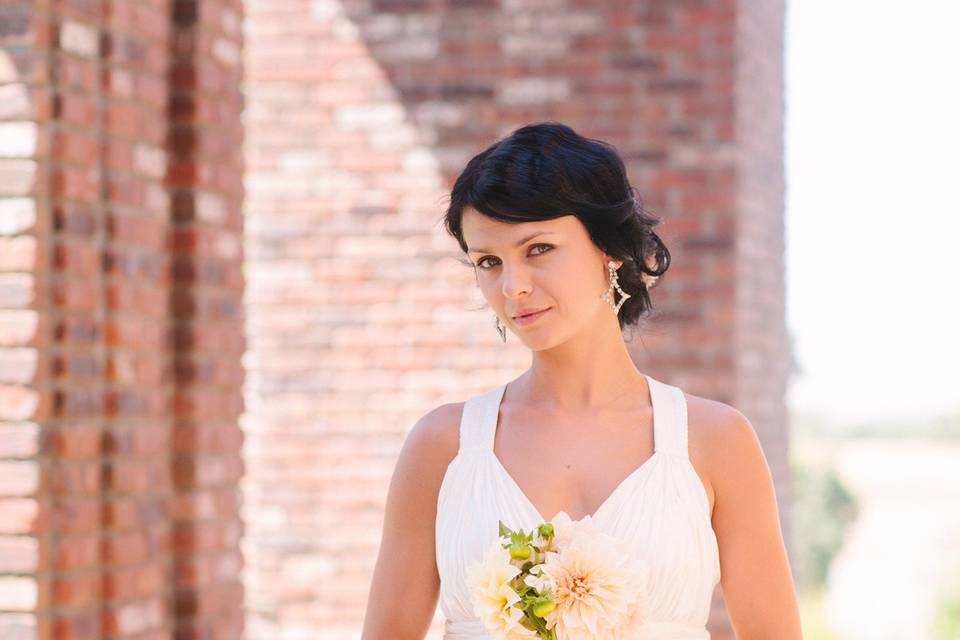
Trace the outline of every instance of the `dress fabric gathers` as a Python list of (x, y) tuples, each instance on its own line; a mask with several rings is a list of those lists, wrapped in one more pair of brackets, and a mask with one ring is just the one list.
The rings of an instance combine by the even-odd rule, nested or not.
[[(630, 640), (710, 640), (706, 627), (713, 591), (720, 579), (719, 553), (705, 488), (690, 461), (688, 451), (686, 399), (681, 389), (647, 376), (653, 415), (654, 453), (622, 481), (592, 515), (596, 527), (624, 542), (641, 566), (642, 601), (635, 624), (628, 634)], [(514, 530), (522, 528), (526, 531), (551, 518), (542, 516), (495, 456), (493, 445), (502, 399), (507, 383), (465, 400), (459, 430), (459, 451), (447, 467), (438, 494), (435, 539), (436, 561), (441, 582), (439, 602), (444, 619), (444, 640), (479, 640), (491, 638), (473, 611), (466, 582), (466, 567), (481, 559), (498, 534), (498, 519)]]

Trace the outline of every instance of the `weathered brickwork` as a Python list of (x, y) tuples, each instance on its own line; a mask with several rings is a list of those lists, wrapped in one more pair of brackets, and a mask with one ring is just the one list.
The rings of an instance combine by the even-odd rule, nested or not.
[(0, 8), (0, 638), (239, 639), (243, 630), (238, 482), (241, 474), (242, 274), (240, 81), (241, 11), (240, 2), (160, 0), (33, 0), (6, 2)]
[[(319, 0), (14, 0), (0, 5), (0, 638), (357, 638), (378, 543), (384, 496), (399, 446), (413, 422), (431, 407), (487, 389), (526, 367), (529, 355), (515, 338), (501, 344), (472, 276), (439, 226), (449, 184), (472, 154), (525, 123), (554, 119), (616, 144), (675, 258), (670, 273), (652, 293), (658, 312), (631, 345), (640, 368), (693, 392), (738, 406), (758, 428), (777, 483), (785, 534), (790, 500), (784, 396), (789, 368), (783, 309), (782, 2), (753, 0), (661, 3), (474, 2), (438, 9), (427, 3), (378, 0), (364, 4)], [(732, 638), (718, 589), (709, 626), (715, 639)]]
[[(760, 434), (777, 481), (785, 530), (788, 498), (784, 393), (788, 375), (783, 295), (782, 56), (783, 2), (755, 0), (669, 3), (471, 2), (439, 9), (426, 2), (343, 3), (330, 0), (249, 0), (246, 57), (248, 336), (246, 526), (249, 626), (254, 637), (357, 638), (376, 553), (388, 480), (405, 433), (425, 410), (493, 386), (526, 368), (529, 355), (515, 338), (501, 345), (470, 271), (459, 265), (455, 243), (438, 226), (450, 183), (469, 157), (499, 137), (529, 122), (555, 119), (618, 145), (647, 206), (666, 221), (659, 229), (674, 255), (673, 267), (653, 294), (658, 313), (631, 343), (639, 367), (694, 393), (732, 404), (746, 413)], [(732, 637), (718, 588), (709, 627), (717, 640)]]

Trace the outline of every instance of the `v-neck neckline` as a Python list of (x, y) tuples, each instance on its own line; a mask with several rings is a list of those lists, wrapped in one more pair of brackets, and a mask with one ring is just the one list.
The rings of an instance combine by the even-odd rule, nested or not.
[[(623, 478), (593, 512), (582, 516), (577, 521), (585, 519), (589, 516), (592, 520), (596, 520), (619, 493), (636, 477), (646, 470), (662, 451), (659, 446), (657, 429), (658, 409), (657, 393), (653, 389), (654, 383), (650, 376), (643, 374), (648, 386), (648, 393), (651, 403), (652, 431), (654, 442), (654, 449), (652, 454), (642, 463)], [(531, 511), (539, 518), (539, 522), (552, 522), (561, 512), (569, 514), (565, 509), (561, 509), (550, 519), (545, 518), (541, 512), (533, 503), (525, 492), (506, 469), (494, 451), (495, 436), (498, 427), (500, 408), (508, 383), (504, 383), (498, 387), (492, 402), (491, 414), (489, 418), (491, 422), (487, 451), (499, 470)]]

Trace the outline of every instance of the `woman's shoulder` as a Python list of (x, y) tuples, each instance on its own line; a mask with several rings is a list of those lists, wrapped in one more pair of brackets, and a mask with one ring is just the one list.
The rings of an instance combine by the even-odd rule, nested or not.
[(751, 423), (741, 411), (731, 405), (712, 399), (685, 393), (687, 404), (688, 429), (690, 445), (694, 447), (694, 441), (703, 446), (712, 446), (715, 450), (717, 445), (750, 436), (754, 429)]
[(428, 450), (432, 455), (448, 463), (459, 451), (460, 443), (460, 426), (466, 404), (471, 400), (477, 401), (496, 391), (497, 387), (475, 392), (462, 400), (440, 404), (425, 412), (415, 423), (408, 433), (406, 438), (419, 448)]
[(687, 404), (688, 440), (691, 456), (697, 455), (706, 462), (711, 461), (720, 456), (732, 446), (736, 446), (744, 440), (755, 437), (755, 429), (743, 413), (731, 405), (715, 400), (685, 393)]
[(719, 401), (690, 394), (685, 394), (687, 400), (688, 428), (688, 446), (690, 460), (708, 487), (708, 494), (713, 495), (714, 491), (720, 491), (722, 482), (738, 475), (747, 466), (755, 465), (762, 456), (762, 449), (755, 428), (744, 414), (735, 407)]
[(427, 411), (413, 425), (406, 436), (404, 448), (408, 448), (424, 463), (435, 461), (444, 468), (455, 456), (459, 448), (459, 427), (464, 401), (441, 404)]
[(500, 390), (500, 385), (476, 390), (459, 400), (440, 404), (426, 411), (415, 423), (406, 436), (410, 446), (442, 464), (443, 470), (456, 455), (460, 448), (460, 427), (467, 402), (484, 402)]
[(398, 527), (414, 528), (416, 523), (426, 527), (436, 513), (437, 496), (448, 466), (457, 455), (458, 447), (459, 403), (447, 403), (429, 410), (416, 420), (405, 436), (396, 459), (387, 496), (387, 514), (393, 514), (391, 522), (397, 522)]

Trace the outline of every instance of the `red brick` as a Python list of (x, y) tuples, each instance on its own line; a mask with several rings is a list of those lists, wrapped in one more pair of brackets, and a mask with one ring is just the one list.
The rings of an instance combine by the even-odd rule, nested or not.
[(96, 158), (99, 152), (99, 145), (96, 138), (83, 131), (73, 130), (60, 130), (55, 133), (55, 143), (57, 147), (58, 156), (64, 161), (81, 165), (89, 165), (91, 159)]
[(51, 626), (53, 631), (52, 637), (61, 638), (65, 640), (99, 640), (104, 637), (101, 631), (99, 610), (91, 608), (76, 611), (55, 612)]
[(53, 557), (54, 570), (60, 573), (71, 573), (81, 569), (96, 568), (100, 561), (99, 544), (98, 536), (93, 535), (81, 535), (58, 538), (54, 548)]
[(149, 550), (143, 536), (140, 532), (120, 533), (104, 539), (101, 544), (103, 562), (113, 565), (126, 565), (141, 562), (149, 558)]
[(70, 416), (75, 419), (80, 418), (90, 418), (102, 414), (104, 405), (103, 392), (97, 388), (65, 387), (57, 390), (54, 401), (54, 410), (58, 416)]
[(89, 607), (98, 602), (100, 595), (100, 576), (97, 571), (82, 573), (73, 573), (56, 578), (53, 582), (53, 597), (55, 606), (59, 608), (76, 608)]
[(138, 502), (137, 498), (116, 496), (107, 501), (104, 507), (104, 517), (103, 522), (104, 526), (114, 529), (128, 529), (137, 526), (140, 522), (140, 517), (138, 511)]
[(91, 532), (97, 529), (99, 524), (99, 502), (98, 498), (86, 499), (77, 497), (66, 503), (54, 504), (51, 509), (51, 526), (62, 534)]
[(132, 138), (135, 137), (141, 125), (142, 116), (142, 112), (134, 106), (120, 103), (114, 103), (108, 106), (105, 117), (107, 125), (114, 134)]
[(96, 61), (86, 59), (57, 51), (53, 56), (53, 63), (58, 70), (61, 86), (65, 88), (78, 90), (91, 94), (95, 92), (98, 82)]
[(51, 431), (50, 438), (54, 453), (61, 459), (67, 460), (81, 458), (92, 458), (97, 456), (101, 451), (103, 436), (102, 429), (95, 427), (69, 427)]
[(159, 361), (156, 357), (131, 353), (113, 352), (109, 357), (107, 364), (107, 379), (118, 384), (129, 384), (162, 385), (168, 378), (168, 369), (165, 362)]
[(151, 564), (140, 564), (128, 567), (108, 568), (105, 572), (103, 583), (104, 587), (104, 596), (110, 600), (114, 600), (146, 597), (152, 594), (161, 593), (166, 583), (166, 575), (163, 567), (156, 562)]
[(98, 198), (99, 192), (99, 175), (95, 166), (84, 165), (86, 166), (61, 166), (52, 170), (52, 183), (51, 190), (54, 195), (69, 200), (77, 200), (89, 203), (95, 202)]
[[(104, 367), (101, 361), (102, 355), (88, 352), (71, 352), (63, 351), (54, 357), (52, 364), (52, 372), (61, 382), (72, 381), (79, 382), (96, 380), (102, 377)], [(91, 397), (99, 397), (98, 393)]]
[(135, 455), (146, 456), (158, 456), (163, 453), (169, 451), (170, 432), (168, 429), (160, 427), (142, 427), (133, 430), (133, 444), (132, 451)]
[[(96, 127), (98, 116), (95, 96), (75, 91), (67, 91), (60, 94), (57, 101), (59, 108), (57, 114), (62, 122), (75, 125), (79, 131), (67, 130), (58, 132), (58, 138), (59, 144), (73, 144), (77, 142), (91, 139), (82, 131), (91, 131)], [(76, 155), (71, 152), (68, 156)], [(95, 143), (91, 140), (88, 144)], [(67, 151), (63, 147), (58, 148)]]
[(125, 494), (146, 494), (151, 485), (151, 477), (149, 469), (140, 460), (132, 459), (115, 459), (108, 464), (108, 476), (110, 485), (116, 493)]
[(99, 460), (93, 460), (80, 462), (63, 460), (53, 467), (49, 472), (51, 486), (58, 495), (67, 496), (91, 496), (98, 495), (101, 487), (100, 476), (101, 472)]
[[(172, 517), (177, 520), (205, 520), (217, 518), (219, 513), (215, 496), (213, 491), (206, 491), (196, 490), (189, 493), (183, 492), (176, 495), (172, 507)], [(228, 508), (223, 510), (223, 513), (236, 513)]]
[(121, 243), (133, 245), (142, 250), (163, 251), (166, 245), (165, 240), (166, 222), (155, 217), (114, 212), (110, 215), (108, 221), (108, 229), (112, 240)]
[(217, 523), (189, 522), (184, 524), (179, 524), (174, 527), (172, 541), (175, 551), (182, 553), (203, 553), (218, 549), (221, 545), (221, 524)]
[[(153, 316), (160, 315), (169, 308), (169, 291), (156, 283), (134, 282), (127, 281), (125, 282), (115, 282), (110, 284), (117, 286), (108, 290), (108, 304), (114, 304), (116, 308), (124, 308)], [(122, 303), (118, 299), (120, 295), (127, 296)], [(110, 294), (118, 296), (110, 299)]]

